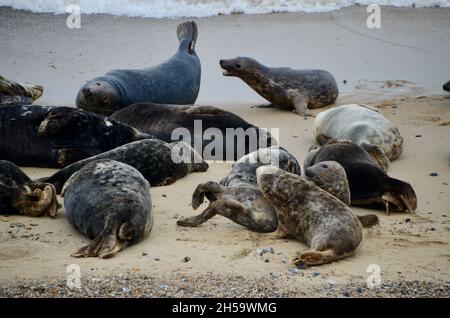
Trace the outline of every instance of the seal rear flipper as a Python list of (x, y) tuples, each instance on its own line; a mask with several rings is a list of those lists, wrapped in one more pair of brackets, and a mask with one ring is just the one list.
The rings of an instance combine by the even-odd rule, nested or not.
[(370, 155), (375, 161), (381, 169), (382, 171), (386, 173), (390, 166), (390, 161), (386, 155), (379, 146), (378, 146), (364, 142), (359, 145), (364, 149), (364, 150), (370, 154)]
[(180, 42), (180, 49), (187, 49), (190, 53), (194, 52), (195, 48), (196, 41), (198, 36), (198, 29), (196, 23), (193, 21), (190, 21), (179, 24), (177, 28), (177, 36)]
[(54, 187), (50, 184), (43, 185), (37, 186), (32, 190), (30, 186), (26, 186), (12, 203), (12, 206), (18, 211), (20, 215), (32, 216), (33, 217), (44, 215), (46, 216), (55, 217), (59, 206), (56, 196), (56, 192)]
[(30, 97), (33, 101), (41, 97), (43, 93), (43, 87), (40, 85), (33, 85), (21, 84), (5, 78), (0, 75), (0, 94), (11, 96), (21, 96)]
[(297, 255), (293, 260), (294, 265), (299, 266), (309, 266), (320, 265), (332, 262), (346, 257), (352, 254), (352, 253), (339, 254), (332, 249), (327, 249), (329, 250), (321, 251), (313, 250), (309, 250)]
[(415, 191), (409, 183), (396, 179), (387, 177), (389, 178), (382, 184), (383, 193), (380, 198), (385, 205), (387, 214), (389, 214), (391, 210), (405, 212), (414, 213), (417, 208), (417, 197)]
[(91, 151), (78, 148), (62, 148), (64, 149), (59, 149), (57, 155), (57, 163), (63, 167), (65, 167), (71, 164), (86, 158), (96, 155), (96, 154)]
[(195, 227), (205, 222), (215, 216), (217, 213), (214, 208), (209, 207), (206, 209), (200, 214), (196, 216), (188, 218), (184, 218), (180, 220), (177, 221), (177, 225), (185, 227)]
[(117, 234), (113, 232), (107, 231), (103, 232), (89, 244), (81, 248), (70, 256), (78, 258), (83, 257), (98, 257), (103, 259), (110, 258), (114, 256), (119, 252), (127, 247), (129, 241), (120, 238), (120, 234), (122, 226), (127, 223), (123, 223)]
[(208, 200), (212, 202), (217, 200), (218, 198), (222, 196), (223, 192), (223, 190), (221, 186), (216, 182), (211, 181), (206, 183), (200, 184), (198, 185), (193, 194), (192, 201), (192, 205), (193, 209), (197, 209), (204, 201), (205, 195)]

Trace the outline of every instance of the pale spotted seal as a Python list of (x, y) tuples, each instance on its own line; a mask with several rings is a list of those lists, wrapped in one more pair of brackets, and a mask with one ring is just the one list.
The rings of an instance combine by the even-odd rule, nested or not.
[(403, 139), (399, 132), (398, 128), (389, 120), (385, 117), (376, 109), (368, 106), (355, 104), (350, 104), (329, 109), (318, 114), (314, 121), (313, 132), (316, 139), (319, 144), (323, 144), (331, 139), (344, 139), (349, 140), (361, 146), (373, 156), (385, 172), (389, 166), (389, 160), (397, 159), (401, 154), (403, 150)]
[(263, 194), (276, 210), (278, 221), (277, 233), (279, 237), (287, 237), (296, 239), (308, 245), (311, 249), (300, 254), (292, 261), (297, 265), (319, 265), (339, 260), (355, 253), (363, 238), (363, 231), (361, 223), (348, 206), (334, 196), (317, 186), (311, 181), (273, 166), (264, 166), (257, 169), (257, 183)]
[(0, 159), (7, 160), (21, 166), (46, 167), (60, 168), (82, 159), (95, 155), (134, 141), (154, 137), (140, 132), (136, 129), (101, 115), (70, 107), (18, 106), (6, 106), (0, 108)]
[(0, 106), (7, 105), (29, 105), (42, 96), (43, 92), (43, 87), (40, 85), (30, 85), (16, 82), (5, 78), (0, 75)]
[(114, 70), (101, 77), (94, 78), (81, 87), (76, 100), (77, 107), (91, 111), (109, 115), (115, 111), (132, 104), (142, 102), (164, 103), (171, 104), (192, 104), (196, 101), (200, 86), (201, 68), (200, 61), (195, 51), (195, 47), (198, 31), (196, 23), (192, 21), (180, 24), (177, 29), (177, 35), (180, 43), (177, 52), (168, 60), (154, 67), (142, 69), (124, 70)]
[(27, 216), (39, 216), (46, 215), (52, 217), (56, 215), (58, 209), (58, 205), (55, 188), (51, 184), (40, 182), (34, 182), (26, 175), (14, 164), (8, 161), (0, 160), (0, 214), (15, 214)]
[(334, 103), (338, 96), (338, 86), (332, 74), (324, 70), (296, 70), (289, 68), (273, 68), (265, 66), (252, 58), (244, 57), (237, 57), (237, 58), (225, 60), (220, 60), (220, 65), (224, 70), (224, 76), (235, 76), (241, 79), (274, 106), (280, 109), (291, 110), (301, 115), (306, 115), (310, 114), (309, 109), (318, 108)]
[(128, 246), (139, 242), (149, 234), (152, 228), (153, 222), (152, 206), (150, 194), (150, 185), (137, 170), (126, 164), (110, 160), (97, 160), (86, 165), (72, 176), (65, 185), (63, 190), (64, 204), (68, 220), (78, 231), (94, 241), (71, 255), (77, 257), (89, 257), (110, 258)]

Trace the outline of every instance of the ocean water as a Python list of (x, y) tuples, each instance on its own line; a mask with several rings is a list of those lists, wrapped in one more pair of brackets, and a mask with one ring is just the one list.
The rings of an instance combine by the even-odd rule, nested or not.
[(375, 4), (402, 7), (431, 7), (435, 6), (450, 7), (450, 0), (0, 0), (0, 6), (4, 6), (41, 13), (47, 13), (64, 14), (70, 4), (78, 4), (83, 14), (93, 14), (97, 13), (117, 15), (159, 18), (200, 17), (241, 13), (248, 14), (264, 14), (274, 12), (326, 12), (358, 4), (363, 5)]

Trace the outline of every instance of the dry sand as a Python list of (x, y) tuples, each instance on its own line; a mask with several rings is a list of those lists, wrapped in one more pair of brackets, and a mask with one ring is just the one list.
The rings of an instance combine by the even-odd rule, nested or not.
[[(366, 16), (364, 8), (357, 7), (326, 14), (295, 14), (256, 16), (233, 16), (198, 19), (200, 31), (198, 49), (203, 65), (203, 79), (199, 103), (219, 105), (264, 128), (280, 128), (279, 142), (302, 161), (310, 145), (314, 143), (311, 130), (312, 121), (285, 111), (251, 108), (263, 101), (237, 79), (223, 78), (217, 64), (219, 58), (240, 55), (255, 56), (270, 65), (289, 65), (295, 67), (320, 67), (332, 71), (339, 81), (342, 93), (337, 105), (354, 101), (376, 106), (399, 127), (406, 145), (403, 155), (391, 164), (390, 176), (411, 182), (418, 195), (418, 208), (415, 215), (377, 213), (381, 220), (380, 227), (365, 230), (365, 238), (358, 252), (353, 256), (335, 263), (292, 272), (290, 260), (296, 252), (306, 250), (307, 246), (296, 241), (271, 239), (270, 235), (252, 233), (219, 215), (198, 228), (181, 228), (176, 225), (176, 218), (197, 214), (190, 206), (192, 192), (198, 183), (221, 179), (229, 170), (231, 163), (212, 163), (208, 172), (192, 174), (170, 186), (151, 189), (155, 225), (150, 236), (142, 242), (125, 250), (109, 260), (71, 258), (70, 254), (88, 242), (69, 225), (62, 209), (56, 219), (9, 216), (0, 218), (0, 296), (81, 296), (116, 295), (151, 296), (449, 296), (450, 276), (450, 96), (441, 91), (441, 84), (450, 78), (450, 44), (447, 40), (450, 28), (450, 9), (382, 9), (384, 28), (373, 32), (360, 25)], [(64, 28), (65, 17), (0, 9), (0, 74), (16, 80), (42, 83), (46, 90), (40, 103), (54, 105), (72, 105), (77, 90), (83, 82), (112, 68), (140, 67), (157, 63), (171, 54), (176, 46), (175, 30), (176, 20), (131, 19), (106, 16), (86, 16), (81, 31)], [(75, 292), (63, 286), (68, 264), (80, 265), (84, 290)], [(368, 264), (379, 264), (383, 290), (375, 292), (366, 288)], [(54, 169), (25, 168), (32, 178), (48, 176)], [(257, 255), (256, 249), (273, 246), (274, 254)], [(373, 213), (369, 210), (353, 209), (358, 214)], [(390, 81), (400, 79), (411, 82)]]

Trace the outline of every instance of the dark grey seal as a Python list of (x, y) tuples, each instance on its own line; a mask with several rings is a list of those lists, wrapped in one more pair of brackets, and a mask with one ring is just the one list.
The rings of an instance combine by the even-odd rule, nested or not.
[(224, 70), (224, 76), (237, 76), (245, 82), (259, 94), (277, 108), (288, 110), (293, 110), (297, 113), (305, 116), (310, 114), (309, 109), (318, 108), (334, 103), (338, 96), (338, 87), (335, 79), (332, 74), (324, 70), (296, 70), (289, 68), (273, 68), (265, 66), (252, 58), (244, 57), (238, 57), (233, 59), (221, 60), (220, 64)]
[(443, 89), (450, 92), (450, 81), (447, 82), (443, 84)]
[(417, 207), (417, 198), (414, 190), (409, 183), (389, 177), (380, 167), (367, 151), (365, 151), (362, 147), (347, 140), (332, 139), (320, 147), (316, 146), (309, 152), (305, 159), (304, 166), (305, 169), (324, 161), (337, 161), (344, 169), (348, 179), (350, 189), (352, 205), (361, 206), (366, 206), (381, 209), (386, 209), (388, 214), (390, 210), (395, 211), (414, 212)]
[[(270, 133), (251, 124), (233, 113), (211, 106), (195, 106), (189, 105), (183, 106), (175, 105), (144, 103), (138, 103), (124, 108), (114, 113), (109, 117), (127, 124), (167, 142), (174, 142), (172, 134), (175, 130), (182, 128), (189, 132), (191, 146), (195, 147), (197, 151), (202, 153), (204, 159), (211, 160), (236, 160), (260, 148), (266, 148), (277, 144), (276, 140)], [(219, 133), (224, 136), (223, 141), (217, 144), (221, 151), (216, 149), (209, 151), (215, 144), (217, 136), (206, 133), (212, 131), (214, 135)], [(234, 132), (236, 136), (231, 138), (232, 150), (226, 137), (230, 130)]]
[(265, 166), (257, 168), (257, 183), (263, 194), (276, 210), (278, 221), (277, 233), (279, 237), (287, 237), (296, 239), (310, 246), (310, 250), (301, 253), (292, 260), (295, 265), (319, 265), (339, 260), (355, 253), (363, 237), (363, 231), (361, 223), (348, 206), (337, 198), (306, 179), (273, 166)]
[(170, 59), (157, 66), (144, 69), (122, 70), (114, 70), (101, 77), (94, 78), (81, 87), (76, 99), (77, 107), (103, 114), (109, 115), (122, 108), (135, 103), (148, 102), (167, 104), (194, 104), (197, 98), (200, 86), (201, 70), (200, 60), (196, 54), (195, 48), (198, 32), (196, 23), (192, 21), (179, 24), (177, 30), (177, 35), (180, 42), (178, 50)]
[(128, 246), (139, 242), (149, 234), (152, 228), (153, 222), (152, 206), (150, 194), (150, 185), (136, 169), (126, 164), (111, 160), (98, 160), (88, 164), (74, 174), (65, 185), (63, 192), (65, 210), (69, 223), (75, 227), (78, 231), (94, 241), (71, 255), (75, 257), (89, 257), (110, 258)]
[(55, 188), (51, 184), (33, 181), (26, 175), (14, 164), (8, 161), (0, 160), (0, 214), (15, 214), (35, 217), (45, 215), (52, 217), (56, 215), (58, 209), (58, 205)]
[(6, 106), (0, 108), (0, 159), (11, 161), (20, 166), (47, 167), (60, 168), (82, 159), (95, 155), (134, 141), (154, 137), (141, 133), (136, 129), (104, 116), (92, 113), (79, 109), (67, 107), (21, 106)]
[(62, 187), (72, 174), (79, 170), (89, 163), (101, 159), (108, 159), (113, 160), (127, 164), (138, 170), (151, 185), (152, 187), (168, 185), (184, 177), (191, 172), (205, 172), (208, 168), (208, 164), (201, 158), (199, 154), (188, 145), (180, 142), (176, 142), (170, 144), (157, 139), (148, 139), (130, 143), (92, 157), (81, 160), (68, 166), (49, 177), (41, 179), (40, 181), (51, 183), (55, 186), (57, 192), (60, 193)]
[(9, 105), (28, 105), (32, 104), (35, 100), (41, 97), (43, 93), (43, 87), (40, 85), (30, 85), (16, 82), (0, 76), (0, 106)]

